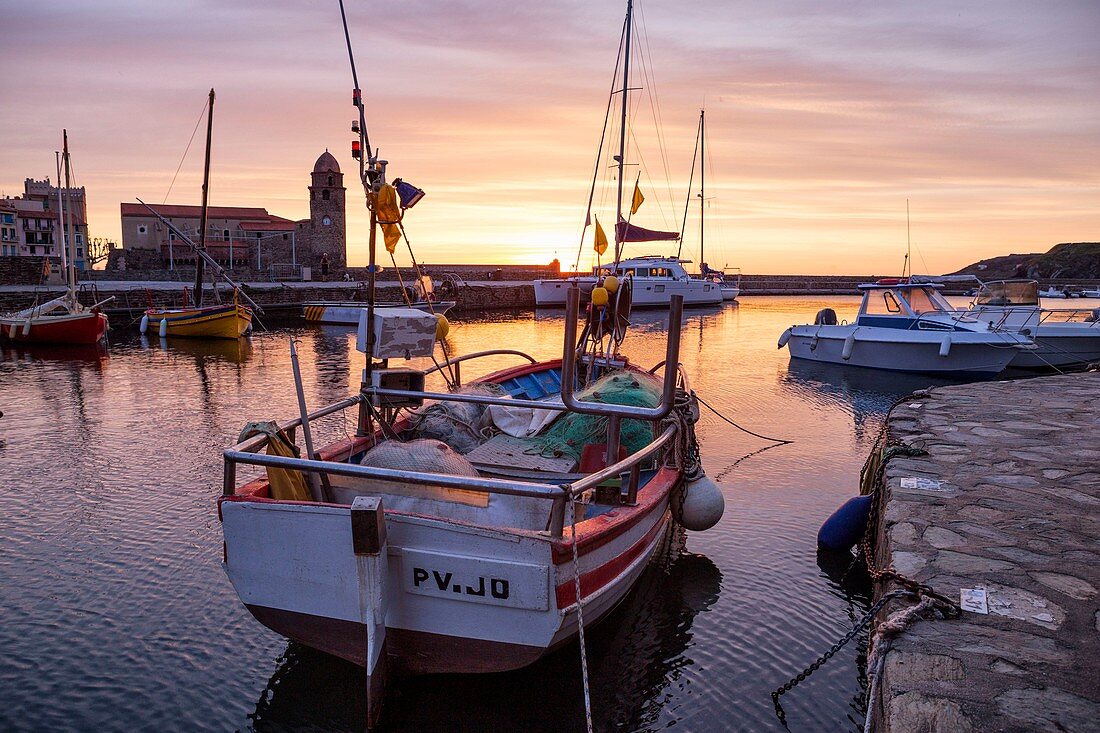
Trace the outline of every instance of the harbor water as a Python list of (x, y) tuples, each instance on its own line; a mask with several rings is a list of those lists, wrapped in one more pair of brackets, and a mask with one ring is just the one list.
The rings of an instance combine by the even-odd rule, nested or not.
[[(291, 418), (296, 412), (288, 342), (297, 338), (308, 404), (317, 408), (356, 391), (363, 362), (351, 327), (304, 327), (297, 325), (258, 332), (245, 342), (143, 340), (134, 330), (114, 329), (108, 352), (0, 347), (0, 496), (5, 512), (0, 540), (0, 730), (363, 730), (365, 674), (349, 664), (289, 643), (251, 618), (222, 571), (222, 542), (215, 501), (221, 489), (221, 453), (248, 420)], [(794, 442), (783, 446), (753, 437), (704, 408), (698, 431), (706, 470), (720, 485), (727, 501), (724, 519), (710, 532), (673, 537), (624, 604), (588, 637), (592, 708), (597, 730), (782, 731), (769, 694), (831, 646), (866, 610), (870, 588), (841, 558), (819, 557), (814, 541), (820, 522), (856, 492), (859, 469), (893, 400), (934, 379), (791, 362), (775, 341), (784, 328), (830, 306), (850, 320), (859, 304), (856, 297), (755, 297), (733, 305), (687, 312), (681, 357), (696, 391), (715, 409), (745, 429)], [(524, 671), (487, 676), (435, 676), (397, 680), (386, 703), (387, 731), (467, 730), (579, 730), (585, 724), (579, 655), (574, 643)], [(862, 643), (853, 643), (782, 699), (791, 731), (859, 730), (862, 717)], [(563, 316), (560, 311), (456, 319), (447, 340), (451, 353), (514, 347), (541, 359), (561, 356)], [(663, 359), (663, 313), (637, 313), (624, 352), (646, 367)], [(321, 420), (315, 440), (322, 443), (355, 430), (350, 411)], [(464, 364), (463, 380), (516, 363), (512, 356)]]

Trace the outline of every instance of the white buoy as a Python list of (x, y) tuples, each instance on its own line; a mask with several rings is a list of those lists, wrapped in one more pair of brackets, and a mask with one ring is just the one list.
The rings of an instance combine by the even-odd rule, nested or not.
[(940, 357), (947, 357), (949, 354), (951, 349), (952, 343), (951, 337), (948, 335), (943, 338), (938, 352)]
[(161, 319), (159, 327), (159, 336), (162, 338), (166, 337), (168, 328), (167, 319)]
[(854, 347), (855, 339), (855, 333), (853, 330), (845, 339), (841, 355), (844, 360), (850, 359)]
[[(717, 484), (704, 474), (700, 479), (689, 482), (682, 490), (685, 496), (679, 506), (679, 516), (677, 520), (687, 529), (693, 531), (704, 531), (716, 525), (724, 513), (724, 498)], [(673, 499), (674, 510), (678, 503)]]
[(149, 322), (149, 318), (147, 314), (142, 316), (139, 327), (139, 332), (143, 335), (147, 333), (148, 329)]
[(791, 329), (787, 328), (781, 335), (778, 341), (778, 347), (776, 348), (782, 349), (788, 342), (791, 336)]
[(29, 336), (31, 330), (32, 324), (32, 318), (27, 318), (24, 324), (22, 331), (22, 335), (25, 337)]

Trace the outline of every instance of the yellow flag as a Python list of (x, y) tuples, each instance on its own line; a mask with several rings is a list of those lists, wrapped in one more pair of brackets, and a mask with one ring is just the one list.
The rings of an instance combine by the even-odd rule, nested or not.
[(402, 236), (398, 223), (401, 219), (402, 213), (399, 207), (399, 197), (393, 185), (384, 184), (378, 192), (376, 207), (379, 223), (383, 232), (385, 247), (389, 253), (393, 254)]
[(595, 233), (594, 250), (600, 255), (604, 254), (608, 246), (608, 241), (605, 233), (597, 218), (595, 220)]
[(640, 190), (637, 179), (636, 182), (631, 205), (631, 215), (637, 214), (636, 213), (644, 201), (644, 197)]

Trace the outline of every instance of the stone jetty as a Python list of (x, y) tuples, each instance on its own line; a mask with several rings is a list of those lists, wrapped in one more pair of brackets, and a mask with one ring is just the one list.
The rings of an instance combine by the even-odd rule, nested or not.
[(930, 731), (1100, 731), (1100, 372), (938, 388), (898, 404), (888, 418), (889, 436), (928, 453), (922, 456), (890, 458), (886, 466), (876, 552), (879, 567), (892, 563), (896, 570), (956, 600), (962, 589), (976, 589), (977, 608), (984, 590), (988, 614), (964, 611), (958, 620), (922, 620), (896, 639), (887, 653), (878, 696), (871, 701), (874, 730), (883, 733)]

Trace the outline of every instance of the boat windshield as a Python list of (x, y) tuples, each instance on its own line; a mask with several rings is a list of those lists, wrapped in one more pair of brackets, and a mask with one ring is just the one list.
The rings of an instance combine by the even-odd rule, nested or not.
[(863, 312), (869, 315), (898, 315), (904, 312), (895, 291), (888, 289), (884, 290), (872, 290), (868, 291), (864, 302)]
[(1038, 285), (1036, 281), (999, 281), (985, 284), (977, 295), (975, 304), (981, 306), (1039, 306)]
[(910, 288), (907, 293), (909, 304), (914, 313), (918, 315), (926, 313), (953, 311), (953, 308), (940, 293), (931, 288)]

